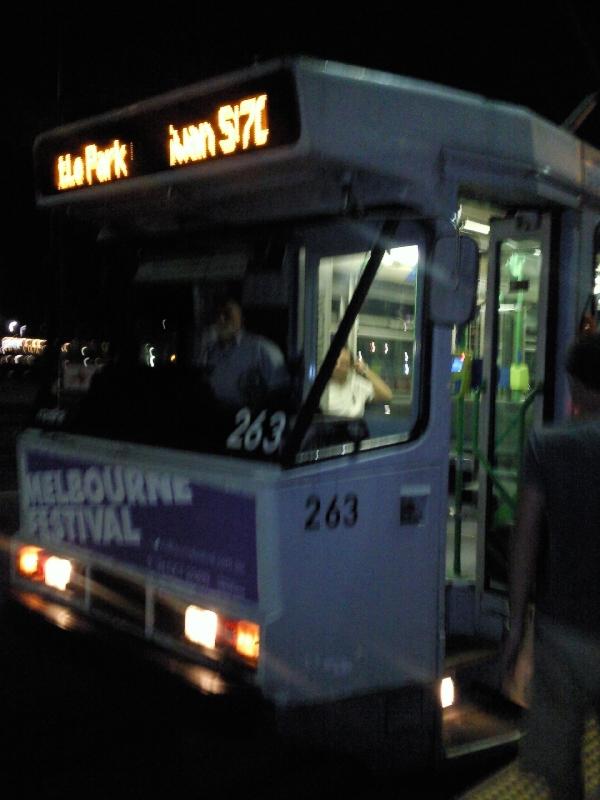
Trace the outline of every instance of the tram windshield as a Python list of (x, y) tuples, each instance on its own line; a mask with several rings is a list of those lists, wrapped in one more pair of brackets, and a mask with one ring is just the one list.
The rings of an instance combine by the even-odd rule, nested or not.
[[(67, 415), (67, 429), (115, 439), (198, 451), (277, 460), (307, 401), (313, 402), (294, 459), (303, 461), (408, 439), (418, 417), (420, 388), (421, 267), (425, 253), (425, 230), (413, 222), (381, 242), (381, 223), (342, 223), (254, 230), (193, 243), (189, 248), (174, 250), (167, 242), (136, 250), (132, 281), (124, 300), (122, 319), (126, 320), (111, 363), (98, 372)], [(310, 392), (319, 375), (323, 387), (316, 399)], [(340, 340), (341, 325), (348, 333)], [(365, 270), (373, 272), (365, 284)]]

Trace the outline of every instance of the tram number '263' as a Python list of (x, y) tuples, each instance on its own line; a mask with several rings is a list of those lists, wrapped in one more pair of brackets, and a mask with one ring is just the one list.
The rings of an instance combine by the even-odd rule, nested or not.
[(235, 450), (243, 450), (249, 452), (261, 450), (268, 455), (272, 455), (278, 451), (287, 422), (286, 414), (282, 411), (269, 412), (263, 409), (253, 421), (250, 409), (246, 407), (239, 410), (235, 418), (236, 427), (226, 440), (227, 448)]
[(322, 504), (320, 496), (310, 495), (307, 499), (305, 504), (308, 514), (305, 520), (304, 528), (311, 531), (320, 530), (322, 525), (327, 528), (333, 530), (340, 526), (347, 527), (353, 527), (358, 519), (358, 497), (354, 494), (347, 494), (338, 501), (338, 496), (334, 495), (332, 499)]

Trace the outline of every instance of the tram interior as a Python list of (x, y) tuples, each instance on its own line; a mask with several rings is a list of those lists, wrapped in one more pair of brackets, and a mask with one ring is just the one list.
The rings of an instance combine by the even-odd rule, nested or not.
[[(538, 336), (538, 315), (541, 262), (541, 243), (537, 238), (514, 240), (507, 238), (499, 241), (497, 255), (499, 276), (498, 291), (493, 301), (496, 308), (487, 309), (491, 301), (487, 283), (491, 222), (504, 217), (506, 213), (501, 209), (470, 201), (461, 203), (460, 228), (477, 240), (480, 251), (480, 270), (475, 318), (466, 327), (453, 331), (453, 351), (466, 365), (464, 384), (454, 384), (452, 421), (450, 486), (447, 549), (447, 579), (475, 581), (478, 567), (486, 569), (484, 578), (487, 589), (506, 589), (506, 561), (508, 536), (514, 520), (518, 479), (525, 433), (532, 421), (532, 399), (536, 390), (536, 355)], [(491, 444), (482, 441), (486, 389), (482, 376), (483, 359), (489, 328), (486, 324), (486, 315), (497, 314), (496, 391), (493, 399), (494, 423), (489, 433)], [(477, 564), (477, 540), (479, 527), (486, 527), (484, 565)], [(485, 523), (480, 517), (481, 494), (489, 483), (491, 487)]]

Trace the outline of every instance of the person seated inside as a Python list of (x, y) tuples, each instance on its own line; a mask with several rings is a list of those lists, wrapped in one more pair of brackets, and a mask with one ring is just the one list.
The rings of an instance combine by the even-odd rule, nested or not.
[(289, 387), (289, 376), (282, 352), (274, 343), (265, 337), (249, 332), (244, 327), (241, 305), (234, 298), (227, 298), (218, 304), (214, 323), (209, 329), (200, 345), (198, 364), (203, 370), (216, 398), (225, 405), (237, 408), (248, 406), (255, 408), (269, 399), (284, 396)]
[(365, 405), (370, 402), (389, 402), (392, 397), (392, 390), (362, 359), (356, 360), (348, 347), (344, 346), (341, 351), (330, 379), (321, 400), (321, 408), (324, 414), (352, 418), (363, 417), (365, 410)]

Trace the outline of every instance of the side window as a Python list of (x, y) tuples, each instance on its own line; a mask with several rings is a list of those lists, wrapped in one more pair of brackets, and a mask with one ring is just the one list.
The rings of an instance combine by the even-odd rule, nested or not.
[[(416, 337), (418, 313), (418, 268), (420, 249), (418, 244), (403, 244), (386, 252), (327, 385), (320, 399), (320, 414), (315, 422), (316, 438), (309, 436), (303, 449), (341, 444), (358, 436), (362, 441), (361, 447), (406, 439), (416, 419), (419, 390)], [(319, 258), (318, 269), (317, 362), (321, 365), (355, 290), (370, 255), (368, 250)], [(341, 424), (352, 420), (360, 421), (359, 425), (350, 426)]]

